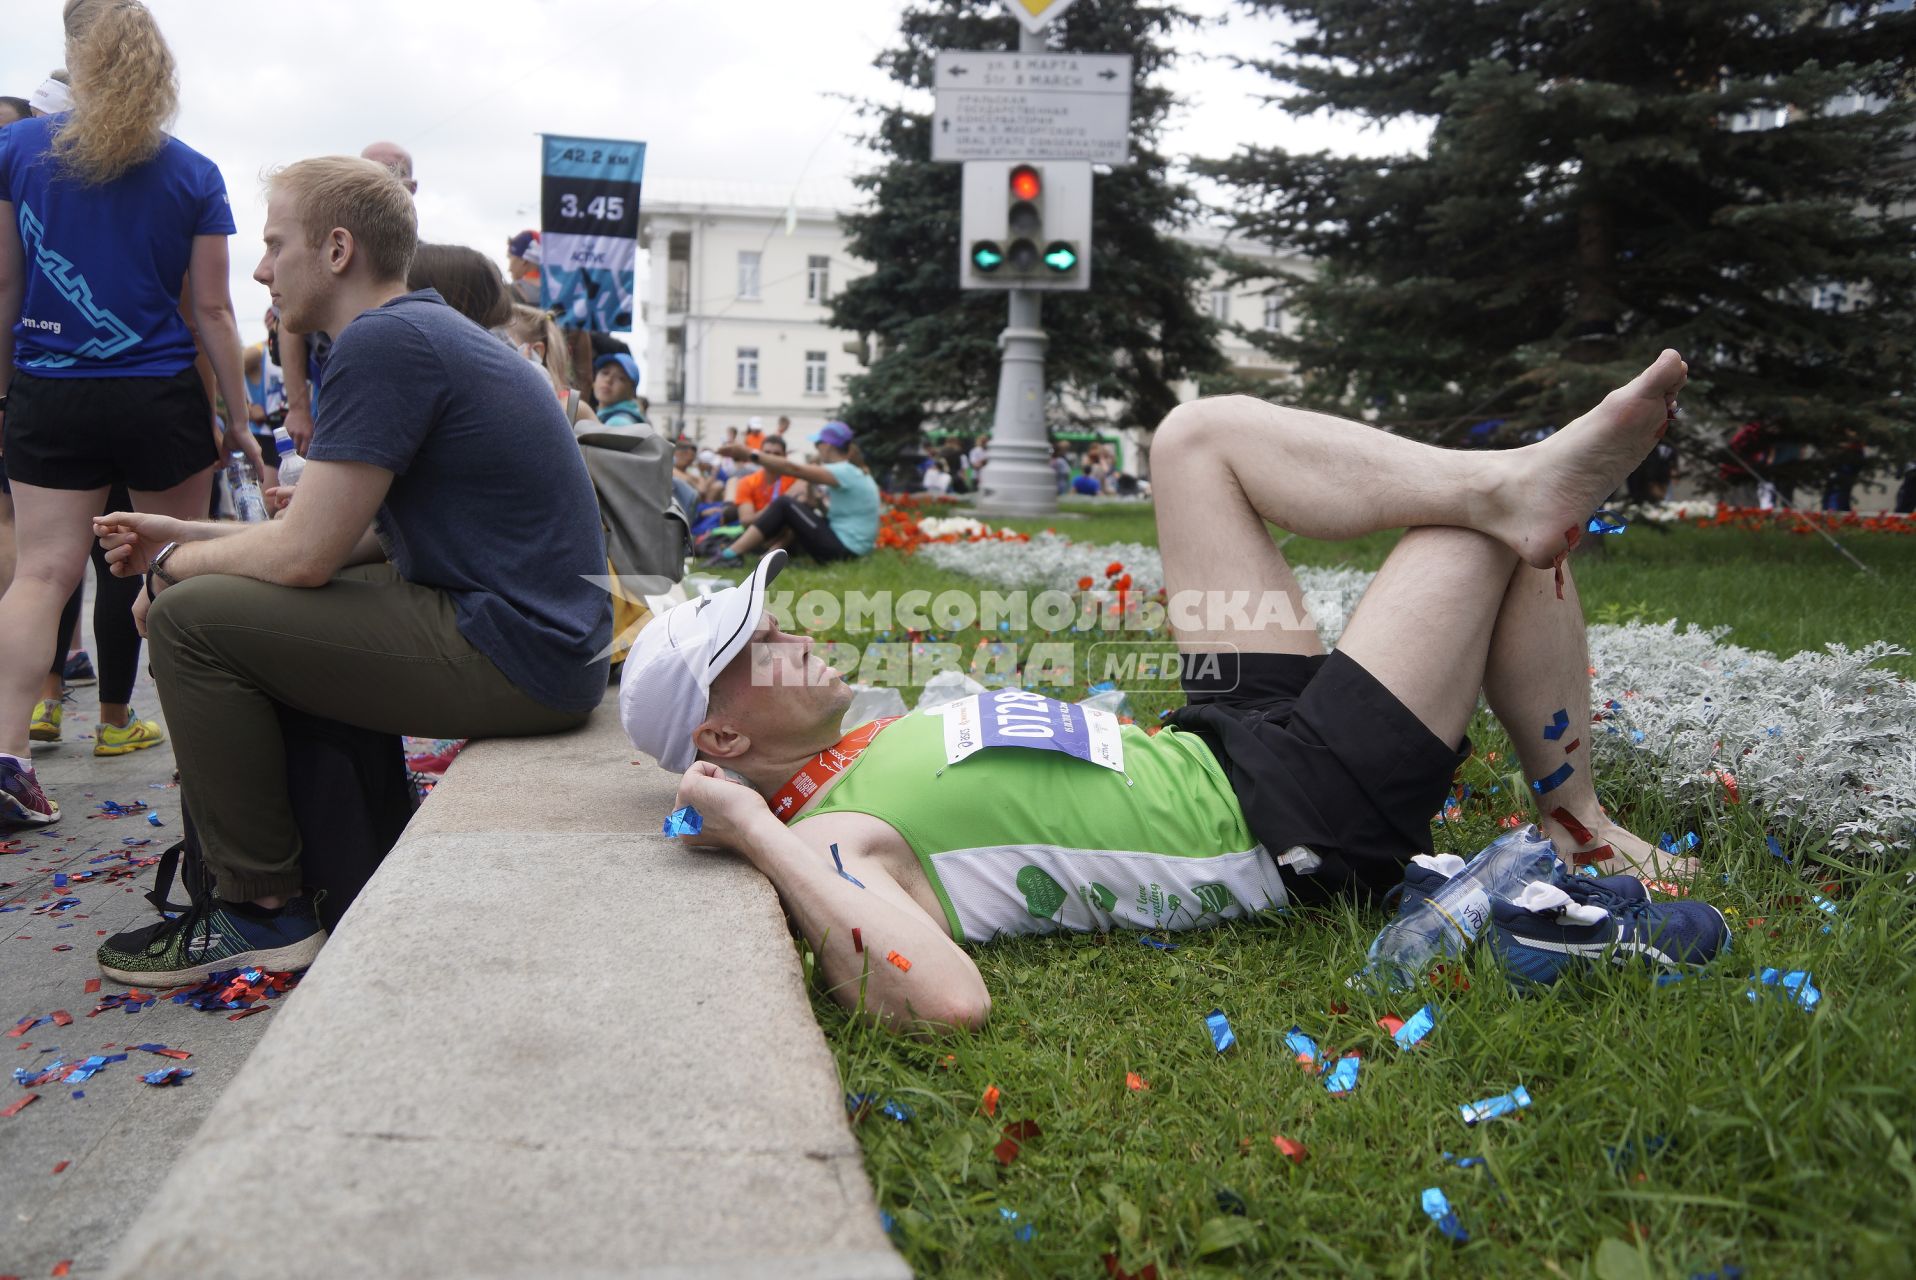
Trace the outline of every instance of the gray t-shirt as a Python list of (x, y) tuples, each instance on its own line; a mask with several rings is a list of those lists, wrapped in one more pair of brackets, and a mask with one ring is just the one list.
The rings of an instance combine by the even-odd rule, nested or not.
[(596, 496), (565, 416), (542, 369), (444, 303), (430, 288), (405, 295), (356, 317), (334, 341), (319, 399), (308, 460), (368, 463), (393, 472), (395, 479), (377, 518), (377, 529), (398, 572), (407, 581), (445, 591), (454, 600), (460, 632), (520, 689), (553, 709), (585, 711), (597, 706), (607, 686), (611, 625), (610, 595), (587, 578), (608, 573)]

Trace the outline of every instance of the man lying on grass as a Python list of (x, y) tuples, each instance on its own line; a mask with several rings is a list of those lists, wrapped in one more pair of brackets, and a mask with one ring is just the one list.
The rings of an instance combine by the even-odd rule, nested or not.
[[(1074, 718), (1059, 705), (1026, 693), (918, 712), (841, 735), (850, 689), (802, 637), (780, 634), (763, 605), (783, 553), (770, 554), (743, 585), (668, 610), (640, 634), (621, 680), (622, 721), (637, 747), (683, 777), (677, 799), (702, 814), (701, 842), (739, 851), (770, 879), (815, 952), (834, 997), (892, 1028), (983, 1025), (991, 1002), (963, 942), (1062, 929), (1186, 928), (1340, 895), (1371, 899), (1399, 884), (1413, 855), (1432, 853), (1431, 823), (1469, 746), (1465, 733), (1481, 692), (1509, 732), (1527, 776), (1538, 784), (1538, 823), (1564, 856), (1599, 870), (1671, 877), (1688, 873), (1605, 815), (1592, 784), (1587, 663), (1582, 609), (1561, 562), (1587, 520), (1661, 437), (1688, 368), (1670, 352), (1547, 441), (1501, 454), (1442, 450), (1347, 421), (1235, 396), (1178, 407), (1157, 432), (1151, 458), (1167, 596), (1281, 593), (1299, 625), (1252, 631), (1171, 623), (1181, 652), (1218, 655), (1183, 677), (1188, 702), (1155, 737), (1133, 727), (1075, 738), (1075, 749), (1031, 749)], [(1326, 655), (1265, 521), (1313, 539), (1340, 539), (1406, 528), (1331, 653)], [(1628, 879), (1602, 900), (1623, 916), (1646, 895)], [(1629, 941), (1620, 926), (1591, 926), (1583, 952)]]

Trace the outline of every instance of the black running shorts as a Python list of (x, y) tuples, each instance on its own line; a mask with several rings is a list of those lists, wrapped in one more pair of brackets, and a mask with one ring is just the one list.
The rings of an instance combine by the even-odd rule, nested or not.
[(1183, 682), (1188, 704), (1170, 714), (1168, 723), (1200, 735), (1223, 763), (1251, 831), (1275, 858), (1302, 844), (1317, 854), (1323, 864), (1307, 877), (1283, 868), (1286, 884), (1300, 901), (1324, 900), (1339, 894), (1370, 901), (1397, 885), (1412, 855), (1432, 852), (1431, 819), (1440, 810), (1456, 770), (1472, 751), (1468, 738), (1455, 750), (1443, 742), (1357, 661), (1340, 652), (1314, 656), (1256, 653), (1219, 653), (1215, 664), (1187, 662)]
[(218, 461), (211, 409), (197, 371), (191, 366), (171, 377), (48, 378), (17, 371), (10, 386), (4, 424), (7, 473), (13, 482), (66, 490), (102, 489), (122, 481), (131, 490), (156, 492), (173, 488)]

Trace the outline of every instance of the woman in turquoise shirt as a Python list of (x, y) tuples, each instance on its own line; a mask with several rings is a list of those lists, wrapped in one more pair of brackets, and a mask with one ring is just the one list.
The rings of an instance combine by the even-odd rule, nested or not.
[(775, 476), (788, 475), (829, 490), (829, 512), (823, 515), (786, 494), (776, 498), (736, 542), (707, 560), (714, 564), (737, 564), (744, 556), (771, 546), (795, 546), (821, 562), (861, 557), (870, 553), (875, 544), (880, 514), (880, 493), (846, 423), (831, 421), (812, 438), (818, 449), (819, 465), (809, 465), (728, 443), (717, 451), (724, 457), (754, 462)]

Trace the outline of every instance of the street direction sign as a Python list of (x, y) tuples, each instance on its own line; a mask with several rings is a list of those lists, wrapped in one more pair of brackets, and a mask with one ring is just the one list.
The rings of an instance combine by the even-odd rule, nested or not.
[(1034, 34), (1041, 33), (1047, 25), (1061, 15), (1075, 0), (1004, 0), (1005, 6), (1026, 30)]
[(934, 64), (933, 160), (940, 163), (985, 160), (1076, 160), (1118, 166), (1130, 164), (1131, 55), (939, 51)]

